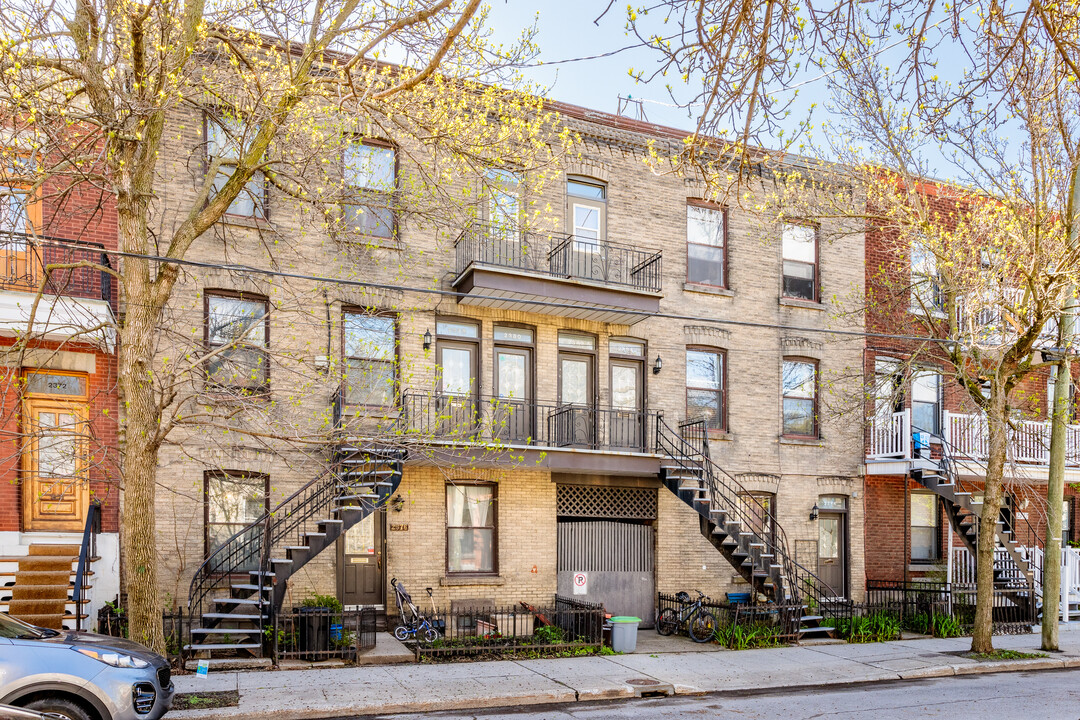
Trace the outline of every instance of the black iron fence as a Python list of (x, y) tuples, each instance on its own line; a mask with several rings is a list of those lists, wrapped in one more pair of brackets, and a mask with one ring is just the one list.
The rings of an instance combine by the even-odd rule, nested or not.
[(473, 222), (465, 229), (455, 243), (457, 272), (461, 273), (473, 264), (482, 264), (562, 278), (590, 281), (642, 291), (660, 292), (662, 279), (661, 254), (632, 246), (575, 236), (551, 235), (526, 231), (513, 225), (479, 222)]
[(296, 607), (290, 612), (278, 612), (271, 625), (264, 630), (264, 646), (275, 663), (285, 660), (300, 660), (313, 662), (335, 659), (354, 661), (359, 653), (375, 646), (376, 626), (376, 614), (373, 608), (363, 608), (351, 610), (337, 610), (329, 608)]
[[(715, 641), (731, 649), (744, 649), (775, 646), (797, 642), (803, 610), (801, 605), (789, 604), (726, 602), (705, 597), (702, 601), (701, 610), (712, 614), (715, 621)], [(657, 618), (666, 610), (674, 612), (677, 619), (676, 634), (688, 635), (688, 626), (695, 612), (691, 607), (696, 601), (687, 597), (682, 599), (677, 595), (658, 593)]]
[(556, 596), (551, 604), (538, 607), (522, 603), (518, 605), (466, 608), (436, 609), (433, 615), (425, 615), (437, 630), (438, 637), (426, 639), (422, 630), (406, 638), (405, 642), (413, 647), (418, 661), (425, 657), (442, 659), (522, 653), (553, 653), (583, 649), (599, 650), (603, 643), (604, 609), (602, 605)]
[[(183, 648), (189, 641), (192, 624), (191, 614), (183, 608), (162, 611), (163, 629), (166, 647), (166, 656), (172, 665), (179, 667), (183, 659)], [(105, 605), (97, 611), (97, 633), (105, 635), (126, 638), (142, 642), (138, 637), (130, 637), (127, 613), (122, 600), (118, 599)]]
[(600, 449), (633, 452), (653, 452), (657, 412), (603, 406), (548, 403), (522, 399), (416, 391), (407, 391), (403, 396), (401, 422), (406, 433), (461, 443), (482, 443), (497, 447), (501, 445), (529, 445), (566, 448)]
[[(898, 618), (904, 629), (925, 634), (946, 635), (969, 634), (974, 624), (976, 597), (975, 585), (948, 584), (928, 581), (891, 581), (867, 580), (866, 612), (884, 612)], [(1033, 587), (994, 588), (992, 606), (993, 631), (997, 634), (1022, 634), (1031, 632), (1031, 627), (1038, 622), (1037, 592)]]
[[(41, 286), (45, 294), (104, 300), (116, 309), (113, 294), (112, 275), (103, 268), (111, 268), (112, 265), (103, 245), (37, 236), (0, 230), (0, 288), (37, 291)], [(45, 279), (47, 266), (55, 266)], [(64, 265), (75, 267), (55, 267)]]

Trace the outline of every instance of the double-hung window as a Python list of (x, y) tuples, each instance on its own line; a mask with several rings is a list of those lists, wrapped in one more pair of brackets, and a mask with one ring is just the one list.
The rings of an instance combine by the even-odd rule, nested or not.
[(936, 370), (917, 370), (912, 377), (911, 405), (912, 409), (912, 428), (935, 435), (940, 435), (941, 427), (941, 376)]
[[(208, 168), (215, 159), (221, 161), (212, 182), (211, 197), (216, 196), (232, 176), (239, 161), (258, 131), (258, 125), (245, 123), (242, 118), (232, 115), (212, 115), (208, 113), (205, 117), (207, 162)], [(268, 192), (266, 179), (262, 171), (256, 170), (226, 210), (227, 215), (263, 219), (267, 218)]]
[(911, 306), (913, 311), (929, 314), (939, 314), (944, 312), (944, 295), (937, 266), (937, 257), (928, 249), (923, 241), (917, 239), (912, 242), (910, 249), (911, 295)]
[(687, 203), (687, 282), (722, 287), (726, 287), (725, 257), (726, 247), (726, 214), (724, 210), (711, 205)]
[(725, 397), (725, 354), (721, 351), (706, 349), (688, 349), (686, 355), (686, 403), (688, 420), (704, 419), (709, 429), (722, 429), (726, 428)]
[(492, 484), (446, 484), (447, 532), (447, 573), (495, 573), (497, 569), (496, 554), (496, 486)]
[[(239, 472), (217, 471), (204, 474), (204, 513), (205, 523), (204, 544), (206, 558), (222, 547), (229, 538), (260, 519), (268, 509), (269, 479), (267, 475)], [(256, 549), (247, 557), (241, 559), (243, 563), (239, 570), (244, 571), (259, 569), (260, 558)], [(262, 532), (261, 525), (250, 528), (250, 532), (254, 537)], [(258, 544), (252, 543), (251, 548), (258, 548)]]
[(939, 559), (940, 555), (938, 547), (939, 525), (939, 517), (937, 495), (930, 493), (911, 493), (910, 498), (911, 511), (910, 516), (911, 551), (911, 560), (926, 562)]
[(811, 301), (818, 301), (817, 238), (817, 230), (815, 226), (790, 224), (784, 225), (782, 241), (783, 267), (783, 296), (787, 298)]
[(818, 432), (817, 413), (817, 394), (818, 390), (817, 365), (813, 360), (785, 359), (783, 363), (782, 378), (783, 393), (782, 402), (782, 417), (783, 435), (799, 437), (817, 437)]
[(205, 292), (205, 340), (208, 357), (205, 370), (209, 383), (216, 387), (255, 392), (267, 389), (269, 384), (268, 346), (269, 340), (269, 301), (265, 297), (239, 293)]
[(397, 231), (394, 207), (397, 167), (396, 151), (392, 146), (365, 140), (356, 140), (345, 145), (343, 171), (347, 200), (342, 206), (343, 219), (349, 229), (365, 235), (382, 238), (394, 238)]
[(393, 317), (359, 312), (346, 312), (343, 319), (344, 349), (346, 364), (346, 405), (390, 406), (394, 403), (396, 384), (396, 342), (395, 321)]

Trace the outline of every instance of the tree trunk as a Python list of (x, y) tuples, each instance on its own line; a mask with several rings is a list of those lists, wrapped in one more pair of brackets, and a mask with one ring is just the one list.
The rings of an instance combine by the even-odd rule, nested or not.
[(1004, 388), (1000, 379), (994, 378), (992, 382), (990, 407), (987, 413), (989, 437), (988, 459), (985, 478), (983, 502), (980, 513), (976, 563), (976, 603), (971, 652), (993, 653), (992, 637), (993, 627), (994, 555), (997, 539), (997, 522), (1003, 498), (1003, 476), (1007, 453), (1008, 429), (1008, 412)]
[[(159, 426), (161, 414), (153, 381), (154, 340), (161, 313), (152, 296), (148, 261), (125, 257), (122, 278), (126, 312), (120, 334), (118, 370), (120, 395), (125, 421), (123, 465), (124, 493), (122, 544), (125, 561), (125, 583), (128, 599), (129, 637), (163, 655), (165, 651), (161, 606), (159, 598), (155, 519), (155, 497)], [(126, 241), (139, 236), (145, 229), (144, 220), (137, 209), (126, 213), (122, 207), (118, 210), (121, 239)]]
[(1071, 403), (1069, 390), (1071, 373), (1069, 360), (1066, 355), (1060, 360), (1055, 386), (1055, 399), (1052, 418), (1049, 473), (1047, 491), (1048, 513), (1044, 549), (1042, 593), (1043, 600), (1042, 637), (1041, 650), (1058, 651), (1058, 611), (1061, 594), (1062, 513), (1066, 451), (1067, 410)]

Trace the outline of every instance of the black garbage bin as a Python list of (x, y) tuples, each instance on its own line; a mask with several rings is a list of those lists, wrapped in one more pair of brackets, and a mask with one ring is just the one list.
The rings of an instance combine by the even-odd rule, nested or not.
[(299, 611), (298, 626), (298, 647), (301, 659), (311, 661), (327, 659), (330, 642), (331, 609), (318, 607), (300, 607)]

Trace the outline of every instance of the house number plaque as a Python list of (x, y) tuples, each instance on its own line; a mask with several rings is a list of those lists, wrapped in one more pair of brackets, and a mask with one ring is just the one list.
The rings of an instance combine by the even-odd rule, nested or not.
[(390, 524), (390, 531), (409, 531), (409, 524)]

